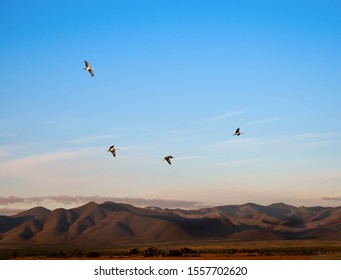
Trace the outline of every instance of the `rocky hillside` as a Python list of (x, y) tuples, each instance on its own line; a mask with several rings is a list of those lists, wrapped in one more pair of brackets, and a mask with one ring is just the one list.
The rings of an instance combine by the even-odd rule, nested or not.
[(12, 216), (0, 216), (0, 244), (66, 244), (70, 243), (79, 245), (100, 244), (138, 244), (172, 242), (189, 242), (203, 240), (274, 240), (297, 239), (311, 239), (330, 240), (341, 239), (341, 207), (295, 207), (281, 203), (264, 206), (250, 203), (242, 205), (221, 206), (196, 210), (168, 209), (163, 209), (155, 207), (140, 208), (125, 204), (120, 204), (109, 202), (98, 204), (91, 202), (80, 207), (69, 209), (56, 209), (52, 211), (42, 207), (36, 207)]

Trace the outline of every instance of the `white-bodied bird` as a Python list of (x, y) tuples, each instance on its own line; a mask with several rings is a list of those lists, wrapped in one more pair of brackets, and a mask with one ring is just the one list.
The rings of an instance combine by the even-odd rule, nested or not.
[(86, 67), (82, 69), (85, 70), (90, 71), (88, 72), (92, 75), (90, 76), (94, 76), (94, 71), (92, 71), (96, 68), (92, 68), (89, 63), (85, 60), (84, 62)]
[(173, 159), (173, 156), (169, 155), (167, 156), (165, 156), (163, 160), (166, 160), (167, 161), (170, 166), (171, 164), (171, 159)]
[(115, 148), (113, 144), (111, 147), (110, 145), (110, 149), (109, 147), (108, 152), (111, 152), (114, 157), (116, 157), (116, 150), (119, 150), (119, 148)]

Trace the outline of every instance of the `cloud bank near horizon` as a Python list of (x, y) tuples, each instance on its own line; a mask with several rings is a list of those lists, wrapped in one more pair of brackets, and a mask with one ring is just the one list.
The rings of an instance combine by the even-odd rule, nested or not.
[[(214, 207), (214, 205), (209, 205), (199, 201), (176, 200), (156, 199), (135, 198), (129, 197), (96, 196), (68, 195), (55, 195), (53, 196), (32, 196), (28, 197), (10, 196), (6, 197), (4, 196), (0, 197), (0, 215), (13, 215), (40, 205), (51, 210), (62, 207), (69, 208), (77, 207), (92, 201), (100, 204), (106, 202), (124, 203), (139, 207), (146, 207), (151, 206), (163, 208), (172, 208), (191, 209), (191, 210), (209, 207)], [(320, 200), (325, 201), (331, 201), (335, 203), (341, 202), (341, 196), (336, 197), (321, 197)]]
[(87, 196), (77, 195), (73, 196), (67, 195), (58, 195), (54, 196), (42, 196), (20, 197), (16, 196), (0, 197), (0, 205), (5, 206), (17, 204), (31, 204), (42, 205), (50, 203), (55, 203), (69, 206), (78, 204), (87, 203), (91, 201), (98, 203), (103, 203), (109, 201), (120, 203), (125, 203), (140, 207), (155, 206), (163, 208), (197, 208), (204, 207), (203, 203), (199, 201), (173, 200), (156, 199), (134, 198), (125, 197), (123, 198), (108, 196)]
[(341, 196), (337, 197), (323, 197), (322, 200), (328, 201), (341, 202)]

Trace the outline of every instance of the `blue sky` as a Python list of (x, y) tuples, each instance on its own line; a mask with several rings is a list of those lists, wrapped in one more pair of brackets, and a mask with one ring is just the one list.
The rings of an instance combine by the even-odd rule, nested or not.
[[(8, 1), (2, 4), (0, 48), (1, 57), (0, 80), (0, 208), (3, 214), (37, 205), (50, 208), (75, 206), (90, 200), (103, 201), (107, 199), (142, 206), (154, 204), (163, 207), (197, 208), (206, 206), (252, 202), (263, 204), (282, 202), (294, 205), (339, 205), (341, 200), (340, 184), (341, 180), (341, 98), (340, 94), (341, 4), (336, 1), (147, 1)], [(85, 58), (95, 69), (95, 78), (83, 71)], [(112, 145), (120, 148), (115, 159), (106, 150)], [(168, 154), (174, 155), (173, 165), (169, 166), (161, 159)], [(244, 133), (239, 138), (232, 135), (238, 126)]]

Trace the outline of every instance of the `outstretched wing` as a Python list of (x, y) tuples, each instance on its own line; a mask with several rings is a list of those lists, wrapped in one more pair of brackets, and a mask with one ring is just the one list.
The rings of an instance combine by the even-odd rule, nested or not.
[(88, 70), (92, 77), (93, 75), (94, 77), (94, 72), (92, 68), (91, 68)]
[(86, 68), (90, 68), (90, 65), (86, 60), (84, 61)]
[(167, 161), (170, 166), (171, 164), (171, 159), (174, 158), (170, 155), (168, 156), (167, 156), (163, 159)]

